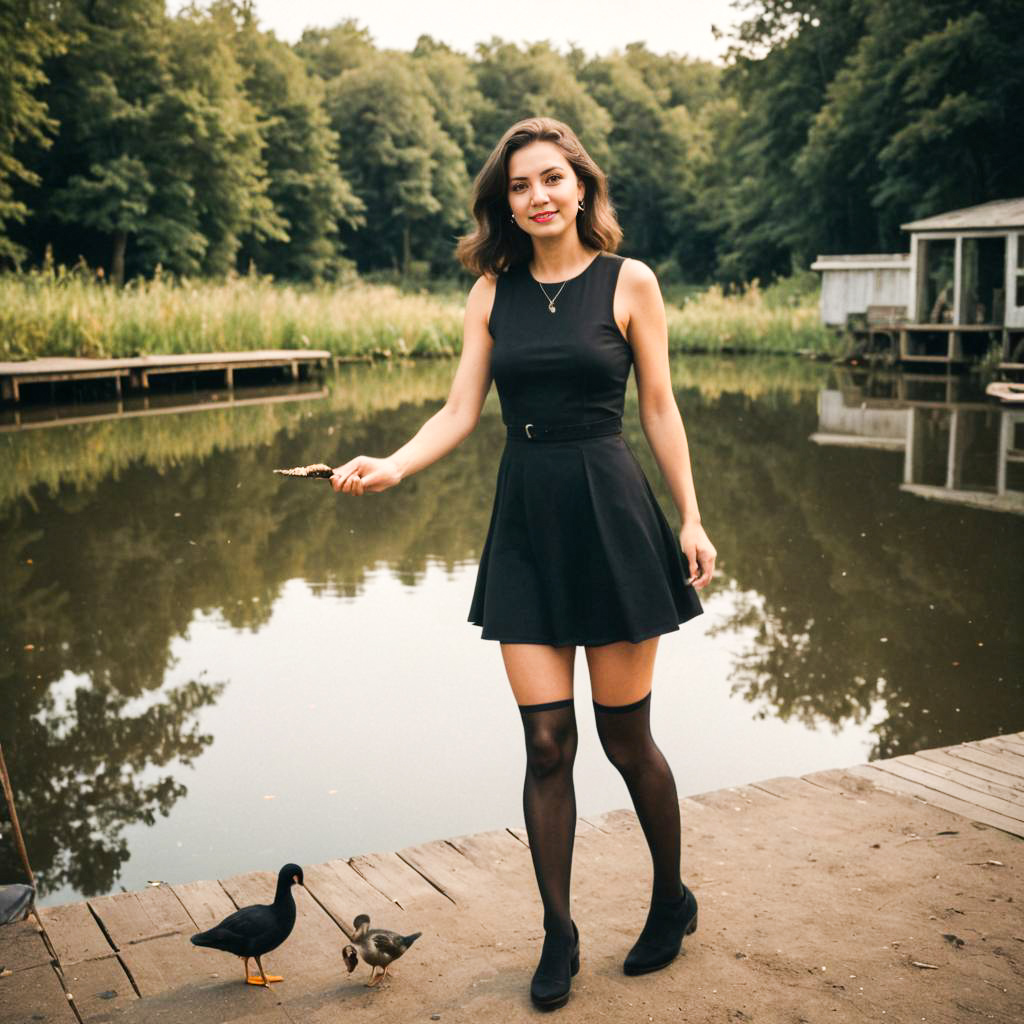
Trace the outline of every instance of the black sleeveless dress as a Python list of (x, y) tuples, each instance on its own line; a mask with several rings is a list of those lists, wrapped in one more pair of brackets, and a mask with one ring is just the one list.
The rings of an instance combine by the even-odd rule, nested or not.
[[(622, 415), (633, 351), (613, 318), (613, 297), (623, 257), (602, 251), (582, 273), (567, 281), (552, 316), (540, 287), (525, 264), (499, 275), (489, 326), (493, 342), (491, 368), (509, 435), (499, 463), (492, 514), (479, 565), (468, 621), (483, 628), (481, 638), (509, 642), (590, 646), (628, 640), (635, 643), (671, 631), (703, 610), (689, 576), (677, 535), (667, 521), (640, 466), (621, 433), (567, 440), (531, 440), (518, 427), (528, 423), (546, 425), (590, 424)], [(561, 285), (543, 285), (550, 297)]]

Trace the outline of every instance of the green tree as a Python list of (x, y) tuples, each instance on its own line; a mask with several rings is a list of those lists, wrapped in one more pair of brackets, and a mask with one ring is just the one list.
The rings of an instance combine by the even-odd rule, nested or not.
[(369, 230), (342, 236), (363, 269), (391, 268), (408, 272), (412, 258), (421, 258), (426, 248), (441, 234), (451, 239), (466, 222), (467, 184), (462, 152), (439, 124), (425, 92), (431, 87), (425, 73), (408, 54), (390, 52), (346, 71), (327, 83), (327, 104), (332, 126), (341, 137), (340, 169), (366, 207)]
[(547, 42), (531, 44), (523, 47), (494, 38), (489, 42), (477, 44), (475, 70), (478, 88), (486, 103), (476, 118), (475, 129), (476, 143), (468, 161), (471, 171), (475, 174), (505, 131), (518, 120), (532, 116), (551, 116), (563, 121), (572, 128), (599, 165), (606, 166), (610, 155), (608, 136), (611, 129), (611, 117), (577, 78), (572, 59), (562, 55)]
[(874, 0), (867, 13), (865, 32), (853, 54), (832, 81), (795, 166), (801, 182), (811, 191), (810, 218), (822, 226), (818, 244), (860, 248), (903, 247), (898, 224), (903, 221), (1024, 191), (1024, 178), (1017, 152), (1024, 130), (1024, 67), (1019, 57), (1024, 31), (1019, 4), (1000, 0), (981, 6), (961, 2), (895, 4), (890, 0)]
[(0, 262), (19, 263), (26, 251), (8, 236), (5, 224), (23, 222), (30, 212), (27, 203), (15, 197), (13, 183), (20, 182), (33, 186), (39, 183), (39, 176), (19, 159), (16, 148), (27, 139), (44, 148), (50, 144), (49, 136), (56, 127), (56, 122), (48, 114), (45, 102), (36, 95), (36, 91), (46, 80), (41, 66), (46, 58), (60, 52), (65, 45), (64, 36), (54, 22), (54, 0), (5, 0), (0, 9), (0, 97)]
[(268, 197), (256, 110), (245, 96), (241, 70), (232, 52), (228, 10), (218, 9), (209, 16), (190, 8), (174, 19), (166, 18), (161, 0), (71, 0), (60, 8), (60, 25), (73, 41), (66, 54), (48, 63), (45, 97), (61, 126), (53, 148), (39, 162), (49, 200), (36, 231), (36, 250), (52, 238), (58, 242), (58, 256), (71, 260), (81, 254), (92, 262), (109, 263), (113, 280), (121, 281), (127, 272), (151, 272), (159, 262), (181, 273), (223, 273), (231, 268), (244, 232), (260, 238), (285, 238), (284, 226)]
[(316, 279), (334, 276), (340, 265), (339, 223), (354, 229), (364, 224), (363, 205), (342, 174), (338, 162), (338, 136), (330, 127), (324, 105), (324, 84), (289, 46), (277, 40), (273, 34), (259, 31), (252, 15), (243, 11), (235, 46), (243, 70), (246, 95), (259, 112), (260, 130), (268, 182), (267, 195), (288, 236), (263, 238), (256, 230), (244, 236), (241, 257), (243, 264), (253, 261), (259, 269), (285, 278)]
[(1019, 2), (999, 0), (981, 6), (962, 0), (853, 0), (746, 0), (735, 5), (749, 15), (738, 28), (725, 81), (739, 105), (739, 120), (728, 133), (716, 136), (716, 155), (706, 204), (719, 239), (718, 275), (732, 280), (765, 277), (806, 266), (816, 253), (902, 249), (906, 243), (898, 225), (908, 219), (1024, 192), (1024, 175), (1016, 151), (1024, 131), (1024, 67), (1019, 59), (1024, 31)]
[(619, 53), (590, 61), (581, 68), (578, 76), (593, 97), (610, 116), (612, 125), (608, 140), (610, 156), (606, 169), (610, 179), (612, 197), (624, 234), (623, 252), (659, 264), (672, 260), (682, 275), (692, 281), (705, 278), (709, 269), (709, 248), (696, 213), (697, 189), (702, 167), (710, 157), (711, 141), (685, 104), (665, 105), (671, 94), (666, 87), (659, 97), (637, 65), (636, 58), (646, 52), (634, 45), (627, 56)]
[(372, 61), (377, 57), (378, 52), (367, 29), (360, 28), (356, 19), (347, 19), (329, 29), (306, 29), (294, 50), (311, 70), (325, 81), (336, 78), (343, 72)]
[[(262, 155), (263, 144), (257, 107), (246, 96), (243, 70), (237, 61), (233, 46), (234, 12), (231, 5), (216, 5), (208, 15), (189, 9), (171, 22), (169, 57), (174, 76), (170, 85), (172, 112), (176, 115), (167, 146), (194, 193), (193, 208), (199, 230), (206, 242), (199, 270), (209, 274), (222, 274), (234, 268), (243, 235), (258, 241), (287, 241), (286, 224), (268, 194), (269, 183)], [(166, 167), (166, 155), (154, 152), (152, 162)]]
[(745, 281), (755, 277), (766, 278), (790, 272), (795, 263), (805, 267), (812, 244), (807, 244), (808, 198), (794, 183), (794, 162), (804, 146), (813, 118), (821, 107), (829, 85), (863, 33), (864, 0), (744, 0), (736, 5), (751, 15), (739, 25), (725, 78), (727, 87), (739, 103), (740, 119), (726, 137), (731, 148), (718, 154), (717, 188), (708, 198), (712, 224), (719, 234), (717, 275), (727, 280)]

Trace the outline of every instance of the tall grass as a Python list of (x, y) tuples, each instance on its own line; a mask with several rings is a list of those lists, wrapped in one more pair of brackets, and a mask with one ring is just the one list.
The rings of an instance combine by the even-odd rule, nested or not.
[(424, 293), (405, 293), (392, 285), (355, 282), (335, 287), (302, 288), (278, 284), (256, 277), (240, 277), (221, 282), (136, 281), (122, 290), (78, 276), (37, 273), (0, 277), (0, 359), (25, 359), (47, 356), (113, 357), (152, 353), (318, 348), (340, 355), (383, 353), (419, 355), (452, 355), (461, 341), (462, 315), (457, 303)]
[(787, 353), (808, 352), (834, 355), (840, 353), (842, 347), (836, 336), (821, 324), (817, 292), (798, 291), (781, 284), (763, 291), (756, 281), (744, 289), (727, 294), (718, 284), (683, 302), (681, 306), (667, 306), (669, 345), (672, 352), (756, 352)]
[[(222, 282), (155, 279), (135, 282), (120, 290), (84, 274), (59, 270), (0, 276), (0, 360), (21, 360), (47, 356), (100, 357), (277, 348), (318, 348), (343, 356), (376, 354), (426, 356), (455, 355), (461, 348), (464, 293), (407, 291), (391, 284), (354, 281), (336, 286), (296, 287), (253, 276), (233, 278)], [(728, 295), (717, 285), (667, 308), (670, 351), (793, 353), (801, 350), (835, 354), (840, 346), (819, 322), (816, 292), (790, 288), (760, 289), (756, 282), (744, 290)]]

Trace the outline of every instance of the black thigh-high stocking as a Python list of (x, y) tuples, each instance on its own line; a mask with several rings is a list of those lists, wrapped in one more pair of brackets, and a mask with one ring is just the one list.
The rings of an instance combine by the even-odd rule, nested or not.
[(569, 906), (571, 863), (576, 823), (576, 806), (573, 779), (573, 766), (577, 745), (577, 733), (573, 700), (568, 699), (542, 704), (520, 706), (525, 738), (527, 761), (523, 796), (524, 815), (537, 882), (544, 909), (544, 930), (554, 937), (571, 940), (573, 935)]
[(653, 868), (653, 889), (650, 909), (643, 933), (626, 960), (626, 973), (643, 973), (663, 967), (678, 954), (683, 935), (694, 929), (696, 921), (696, 900), (680, 880), (680, 814), (675, 780), (666, 759), (655, 743), (650, 730), (650, 692), (645, 698), (627, 706), (607, 706), (594, 702), (597, 729), (605, 753), (624, 779), (651, 853)]
[(680, 894), (680, 814), (675, 780), (667, 761), (655, 742), (650, 730), (650, 692), (642, 700), (626, 706), (606, 706), (594, 702), (597, 730), (606, 755), (623, 777), (648, 844), (653, 862), (653, 898), (658, 899), (677, 899)]

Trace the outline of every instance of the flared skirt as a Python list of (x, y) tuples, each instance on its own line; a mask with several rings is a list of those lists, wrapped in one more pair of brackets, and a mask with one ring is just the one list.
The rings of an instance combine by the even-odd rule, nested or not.
[(508, 440), (499, 462), (492, 513), (482, 552), (468, 621), (482, 627), (482, 638), (507, 642), (592, 646), (628, 640), (635, 643), (673, 630), (703, 611), (695, 589), (686, 582), (689, 575), (677, 536), (665, 518), (644, 472), (621, 434), (577, 441), (532, 443)]

